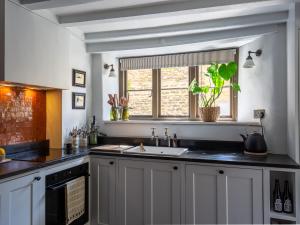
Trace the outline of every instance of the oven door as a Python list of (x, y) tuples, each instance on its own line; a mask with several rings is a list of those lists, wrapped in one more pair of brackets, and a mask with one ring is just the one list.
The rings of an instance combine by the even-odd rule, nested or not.
[[(55, 185), (50, 186), (46, 188), (46, 225), (66, 225), (66, 209), (65, 198), (66, 200), (65, 191), (66, 182)], [(83, 225), (87, 223), (88, 222), (88, 218), (89, 212), (88, 214), (89, 197), (88, 199), (89, 193), (88, 194), (89, 188), (89, 177), (87, 174), (85, 177), (85, 213), (79, 218), (71, 223), (70, 225)]]

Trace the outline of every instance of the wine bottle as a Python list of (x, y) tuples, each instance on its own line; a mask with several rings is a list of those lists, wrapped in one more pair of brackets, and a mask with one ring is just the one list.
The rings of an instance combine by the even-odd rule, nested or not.
[(283, 210), (283, 205), (281, 196), (279, 180), (277, 178), (275, 181), (275, 188), (273, 194), (273, 208), (275, 212), (282, 212)]
[(293, 213), (293, 205), (292, 198), (289, 188), (289, 184), (287, 180), (286, 179), (284, 187), (283, 204), (283, 211), (286, 213)]

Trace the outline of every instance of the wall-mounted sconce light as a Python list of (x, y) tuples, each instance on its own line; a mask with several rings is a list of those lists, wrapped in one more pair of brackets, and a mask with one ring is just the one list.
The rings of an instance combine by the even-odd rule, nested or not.
[(262, 52), (261, 48), (260, 50), (259, 48), (258, 50), (254, 52), (252, 51), (248, 51), (248, 58), (247, 56), (246, 61), (243, 66), (245, 68), (252, 68), (256, 65), (255, 64), (251, 55), (251, 54), (255, 54), (257, 57), (261, 56)]
[(112, 63), (110, 66), (109, 64), (105, 64), (104, 67), (104, 69), (108, 70), (111, 66), (111, 68), (109, 73), (109, 77), (116, 77), (116, 74)]

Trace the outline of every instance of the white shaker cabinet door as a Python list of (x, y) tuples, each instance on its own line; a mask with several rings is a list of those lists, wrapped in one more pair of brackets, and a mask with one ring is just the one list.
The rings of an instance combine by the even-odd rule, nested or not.
[(150, 177), (150, 188), (147, 201), (149, 204), (146, 205), (151, 207), (147, 209), (147, 224), (181, 224), (181, 173), (180, 166), (175, 164), (161, 163), (151, 163), (150, 174), (146, 176), (149, 180)]
[(119, 163), (119, 178), (118, 187), (119, 201), (118, 199), (119, 211), (118, 215), (119, 217), (119, 224), (126, 225), (141, 225), (146, 224), (146, 208), (147, 190), (146, 173), (147, 167), (144, 162), (140, 161), (120, 160)]
[(220, 187), (218, 177), (217, 168), (213, 167), (199, 166), (195, 166), (191, 165), (186, 167), (186, 224), (218, 224), (218, 212), (224, 210), (221, 205), (219, 205), (218, 187)]
[(160, 224), (180, 224), (181, 214), (181, 170), (179, 165), (170, 163), (157, 163), (129, 160), (119, 160), (119, 182), (118, 184), (120, 196), (119, 204), (120, 206), (120, 224), (127, 225)]
[(38, 174), (33, 174), (0, 184), (0, 225), (39, 225), (43, 222), (40, 222), (40, 205), (41, 199), (39, 199), (41, 191), (41, 183), (40, 178)]
[(221, 223), (232, 224), (263, 224), (263, 199), (262, 170), (249, 169), (229, 168), (223, 168), (224, 172), (223, 176), (219, 176), (223, 184), (221, 189), (223, 198), (226, 202), (226, 209), (223, 213), (223, 215)]
[(253, 169), (232, 168), (222, 167), (206, 166), (188, 165), (186, 169), (186, 224), (259, 224), (263, 223), (263, 198), (262, 193), (263, 189), (262, 182), (262, 171)]
[(91, 207), (91, 219), (92, 225), (116, 225), (116, 160), (108, 158), (92, 158), (91, 161)]

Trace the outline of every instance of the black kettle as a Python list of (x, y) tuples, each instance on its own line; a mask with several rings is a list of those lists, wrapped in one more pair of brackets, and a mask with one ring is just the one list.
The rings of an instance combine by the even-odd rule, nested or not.
[(245, 154), (261, 156), (267, 155), (267, 146), (265, 140), (264, 135), (256, 132), (253, 133), (248, 135), (248, 133), (246, 136), (242, 134), (241, 135), (244, 141), (245, 150), (244, 151)]

